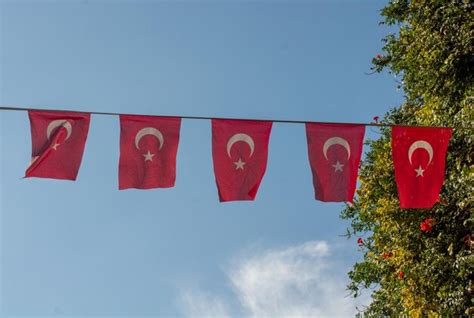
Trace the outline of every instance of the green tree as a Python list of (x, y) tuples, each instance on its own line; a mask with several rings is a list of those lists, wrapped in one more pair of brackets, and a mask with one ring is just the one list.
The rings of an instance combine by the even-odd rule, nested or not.
[[(363, 240), (360, 245), (364, 260), (355, 264), (349, 275), (351, 282), (348, 287), (356, 297), (365, 290), (373, 291), (371, 304), (362, 310), (358, 316), (373, 317), (393, 316), (398, 317), (474, 317), (474, 258), (472, 251), (474, 244), (473, 226), (474, 222), (474, 130), (460, 127), (472, 127), (474, 122), (473, 91), (474, 31), (473, 6), (470, 1), (426, 0), (394, 0), (381, 10), (385, 24), (398, 26), (397, 32), (384, 37), (383, 53), (373, 59), (373, 70), (377, 72), (388, 71), (400, 79), (399, 87), (405, 92), (405, 102), (385, 115), (383, 122), (389, 124), (455, 127), (446, 158), (446, 177), (441, 193), (441, 200), (431, 209), (400, 209), (394, 175), (391, 153), (391, 131), (389, 127), (380, 128), (380, 139), (367, 141), (370, 149), (362, 163), (359, 177), (360, 185), (353, 205), (347, 207), (340, 216), (351, 221), (348, 236), (360, 236)], [(424, 221), (433, 224), (423, 231), (420, 226)]]

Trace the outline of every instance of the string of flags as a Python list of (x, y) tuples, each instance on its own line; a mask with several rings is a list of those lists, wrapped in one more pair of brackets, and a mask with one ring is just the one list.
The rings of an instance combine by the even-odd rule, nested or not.
[[(119, 189), (145, 189), (174, 187), (176, 176), (176, 161), (182, 117), (166, 117), (118, 114), (120, 119)], [(273, 121), (230, 119), (212, 119), (212, 156), (215, 176), (220, 202), (254, 200), (264, 176), (267, 164), (269, 142)], [(401, 208), (431, 208), (439, 199), (439, 194), (444, 181), (446, 152), (452, 133), (452, 128), (395, 126), (392, 129), (392, 155), (399, 198)], [(317, 123), (305, 122), (309, 161), (313, 178), (315, 199), (326, 202), (353, 202), (361, 157), (366, 124)], [(24, 177), (31, 177), (76, 180), (81, 163), (89, 129), (91, 113), (64, 111), (28, 110), (32, 141), (32, 156)]]

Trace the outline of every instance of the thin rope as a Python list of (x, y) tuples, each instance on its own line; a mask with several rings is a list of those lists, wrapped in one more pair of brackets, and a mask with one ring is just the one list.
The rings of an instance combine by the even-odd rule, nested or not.
[(329, 122), (301, 120), (266, 119), (242, 118), (213, 117), (200, 116), (166, 115), (133, 114), (127, 113), (106, 112), (92, 111), (83, 111), (65, 110), (53, 109), (31, 108), (11, 106), (0, 106), (0, 110), (7, 111), (30, 111), (28, 110), (39, 111), (64, 112), (79, 112), (88, 113), (96, 115), (114, 116), (125, 115), (154, 116), (166, 118), (178, 118), (196, 120), (210, 120), (214, 119), (223, 120), (241, 120), (264, 121), (270, 121), (276, 123), (301, 124), (309, 123), (324, 124), (358, 125), (382, 127), (414, 127), (437, 128), (450, 128), (459, 129), (474, 130), (474, 127), (467, 127), (457, 126), (453, 127), (439, 126), (426, 126), (402, 125), (378, 123), (371, 122), (371, 123), (338, 122)]

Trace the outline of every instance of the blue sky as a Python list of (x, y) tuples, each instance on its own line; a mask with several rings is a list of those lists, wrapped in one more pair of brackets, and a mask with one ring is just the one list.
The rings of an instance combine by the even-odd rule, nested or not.
[[(268, 168), (255, 202), (219, 203), (212, 169), (210, 121), (183, 120), (178, 154), (176, 187), (170, 189), (118, 191), (118, 169), (119, 133), (118, 116), (93, 116), (80, 173), (76, 182), (40, 179), (21, 179), (32, 155), (29, 126), (26, 112), (0, 112), (1, 312), (3, 316), (60, 317), (73, 316), (246, 317), (306, 315), (313, 316), (351, 316), (356, 305), (344, 292), (349, 267), (359, 258), (356, 241), (342, 237), (348, 224), (338, 217), (343, 204), (317, 202), (314, 198), (303, 125), (274, 124), (270, 139)], [(369, 75), (371, 57), (379, 53), (387, 28), (378, 25), (384, 1), (286, 1), (1, 1), (0, 11), (0, 104), (27, 107), (148, 114), (354, 122), (367, 122), (401, 103), (402, 93), (396, 90), (395, 78), (389, 74)], [(366, 137), (377, 138), (375, 130), (367, 129)]]

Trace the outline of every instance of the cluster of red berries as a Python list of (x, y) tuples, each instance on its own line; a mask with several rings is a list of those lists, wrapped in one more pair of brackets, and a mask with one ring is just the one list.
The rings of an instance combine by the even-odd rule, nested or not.
[(420, 227), (421, 231), (426, 232), (430, 232), (432, 230), (433, 226), (433, 219), (431, 218), (427, 218), (429, 219), (425, 219), (420, 225)]
[(393, 256), (393, 253), (391, 252), (383, 252), (381, 256), (382, 256), (383, 259), (385, 259), (389, 258)]

